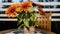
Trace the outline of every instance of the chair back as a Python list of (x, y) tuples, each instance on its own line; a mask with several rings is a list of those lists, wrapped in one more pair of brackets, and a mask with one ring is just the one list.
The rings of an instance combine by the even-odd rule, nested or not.
[(51, 11), (50, 13), (46, 13), (46, 15), (44, 16), (40, 15), (40, 17), (38, 19), (38, 28), (49, 31), (51, 31)]

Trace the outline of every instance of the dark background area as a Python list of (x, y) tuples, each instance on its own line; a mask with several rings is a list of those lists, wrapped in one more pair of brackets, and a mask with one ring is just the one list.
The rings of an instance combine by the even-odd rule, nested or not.
[[(0, 31), (4, 30), (13, 29), (17, 29), (17, 21), (0, 21)], [(51, 27), (51, 31), (59, 34), (60, 32), (60, 21), (53, 21), (50, 23), (52, 23)]]
[(0, 21), (0, 31), (4, 30), (13, 29), (17, 29), (17, 22), (15, 21)]

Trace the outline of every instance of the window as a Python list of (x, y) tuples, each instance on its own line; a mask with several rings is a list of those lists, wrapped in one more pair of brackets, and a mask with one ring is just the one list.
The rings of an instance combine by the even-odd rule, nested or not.
[(12, 0), (2, 0), (2, 2), (12, 2)]
[(8, 2), (12, 2), (12, 0), (8, 0)]
[(7, 2), (7, 0), (2, 0), (2, 2)]
[[(29, 0), (20, 0), (20, 2), (31, 1)], [(30, 0), (34, 2), (38, 2), (38, 0)]]
[(53, 0), (37, 0), (40, 2), (51, 2), (55, 0)]
[(2, 9), (3, 8), (7, 8), (11, 5), (3, 5)]
[(60, 2), (60, 0), (57, 1)]
[(20, 0), (20, 2), (23, 2), (23, 0)]
[(31, 0), (34, 2), (38, 2), (38, 0)]

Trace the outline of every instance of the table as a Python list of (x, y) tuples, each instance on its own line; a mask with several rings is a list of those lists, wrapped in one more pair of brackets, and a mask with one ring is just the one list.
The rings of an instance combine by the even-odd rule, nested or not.
[[(24, 34), (23, 29), (20, 30), (20, 31), (16, 29), (12, 29), (8, 30), (0, 31), (0, 34)], [(44, 31), (40, 29), (36, 29), (35, 32), (35, 34), (54, 34), (56, 33)]]

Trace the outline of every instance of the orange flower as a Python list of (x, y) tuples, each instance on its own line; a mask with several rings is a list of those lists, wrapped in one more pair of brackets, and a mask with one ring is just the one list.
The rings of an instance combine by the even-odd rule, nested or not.
[(42, 8), (37, 9), (44, 15), (45, 15), (45, 13)]
[(6, 13), (8, 17), (15, 17), (17, 13), (16, 8), (18, 7), (15, 5), (11, 5), (8, 9), (7, 7)]
[(15, 5), (17, 7), (16, 10), (17, 11), (21, 10), (19, 9), (21, 4), (22, 3), (18, 3), (16, 4), (12, 4), (11, 6)]
[(31, 2), (23, 2), (20, 7), (20, 11), (23, 11), (23, 9), (26, 13), (31, 6), (32, 6)]

